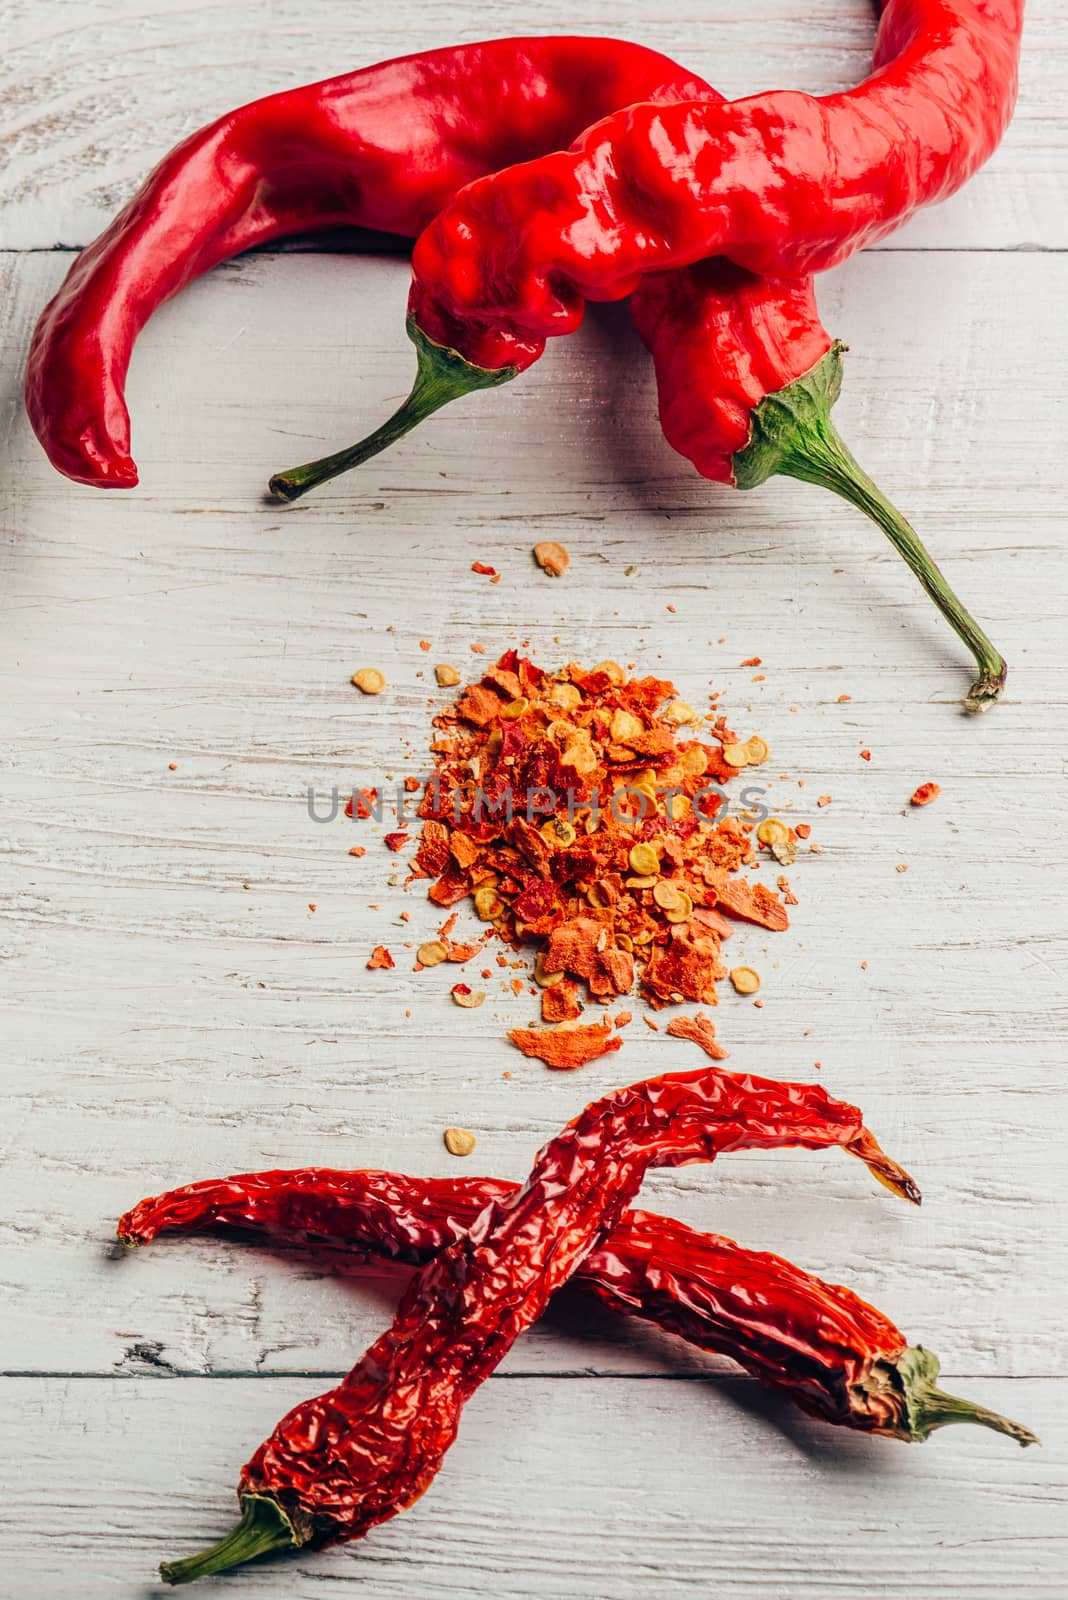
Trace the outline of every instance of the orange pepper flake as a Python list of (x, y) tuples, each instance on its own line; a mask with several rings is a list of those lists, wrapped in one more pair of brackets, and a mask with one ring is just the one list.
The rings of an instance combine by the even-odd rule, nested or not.
[(852, 696), (846, 692), (837, 696), (837, 703), (840, 704), (848, 703), (852, 700)]
[(471, 652), (480, 655), (484, 655), (486, 652), (486, 645), (479, 643), (471, 643), (470, 648)]
[(556, 1023), (576, 1020), (582, 1013), (577, 982), (565, 979), (559, 983), (541, 990), (541, 1012), (542, 1020), (547, 1023)]
[(614, 1025), (617, 1030), (621, 1029), (629, 1025), (633, 1019), (632, 1013), (627, 1010), (622, 1010), (614, 1017)]
[(540, 1059), (553, 1070), (575, 1070), (602, 1056), (620, 1050), (623, 1042), (612, 1033), (611, 1024), (607, 1022), (556, 1029), (512, 1029), (508, 1035), (510, 1041), (527, 1056)]
[(177, 771), (177, 763), (171, 762), (173, 763), (169, 763), (169, 767), (168, 770), (173, 771)]
[(362, 846), (353, 846), (348, 851), (349, 855), (356, 858), (362, 858), (366, 853), (366, 847)]
[(676, 605), (672, 603), (668, 603), (666, 607), (667, 611), (673, 614), (677, 613), (677, 609)]
[(817, 804), (820, 808), (824, 808), (828, 806), (832, 803), (832, 796), (828, 794), (818, 797)]
[(424, 652), (429, 652), (432, 647), (432, 642), (429, 640), (419, 640), (419, 649)]
[(693, 1017), (684, 1016), (674, 1019), (667, 1025), (666, 1032), (669, 1036), (690, 1040), (695, 1043), (713, 1060), (728, 1059), (729, 1053), (717, 1040), (713, 1021), (706, 1013), (698, 1011)]
[(315, 912), (317, 909), (317, 903), (313, 902), (308, 903), (308, 908), (310, 912)]
[(754, 656), (741, 661), (741, 668), (754, 667), (762, 666), (762, 659), (758, 656)]
[(785, 905), (795, 905), (799, 903), (797, 898), (793, 891), (790, 881), (784, 874), (777, 877), (777, 885), (783, 897)]
[(860, 963), (861, 970), (867, 971), (869, 964), (866, 959)]
[(928, 781), (920, 785), (914, 792), (910, 798), (910, 804), (916, 807), (922, 807), (931, 803), (942, 792), (939, 784)]
[(481, 575), (488, 576), (495, 579), (499, 576), (496, 570), (493, 566), (485, 564), (476, 560), (471, 566), (472, 572)]
[(860, 758), (867, 762), (870, 762), (872, 758), (872, 754), (870, 749), (865, 748), (860, 751)]
[(418, 792), (421, 786), (419, 779), (413, 776), (406, 776), (403, 785), (405, 793), (414, 793)]
[(371, 970), (382, 969), (391, 969), (395, 967), (395, 963), (388, 949), (384, 945), (379, 945), (374, 948), (370, 957), (367, 962), (367, 968)]
[(652, 1031), (659, 1031), (659, 1023), (653, 1018), (647, 1014), (643, 1014), (642, 1022)]
[(811, 832), (811, 825), (804, 823), (799, 823), (795, 825), (794, 830), (800, 839), (805, 840), (809, 839)]
[(409, 842), (410, 836), (406, 831), (396, 831), (385, 834), (384, 841), (388, 849), (394, 852), (401, 852)]

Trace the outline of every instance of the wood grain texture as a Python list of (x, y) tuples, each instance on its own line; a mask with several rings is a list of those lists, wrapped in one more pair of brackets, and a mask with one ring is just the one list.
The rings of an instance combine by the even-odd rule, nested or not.
[[(1064, 1496), (1068, 1384), (1033, 1380), (970, 1385), (989, 1405), (1014, 1405), (1042, 1427), (1047, 1447), (1026, 1451), (975, 1428), (947, 1430), (920, 1448), (838, 1434), (797, 1416), (748, 1382), (563, 1382), (497, 1379), (484, 1386), (466, 1408), (460, 1434), (436, 1482), (416, 1506), (354, 1546), (251, 1567), (217, 1585), (247, 1600), (309, 1600), (338, 1593), (425, 1600), (496, 1599), (673, 1600), (712, 1593), (727, 1600), (938, 1595), (941, 1600), (1000, 1600), (1003, 1595), (1063, 1595), (1063, 1546), (1050, 1523), (1049, 1500)], [(301, 1380), (126, 1382), (51, 1379), (0, 1383), (0, 1443), (17, 1451), (21, 1469), (0, 1503), (0, 1548), (7, 1571), (24, 1575), (20, 1594), (98, 1600), (169, 1593), (152, 1584), (158, 1562), (202, 1547), (235, 1521), (232, 1489), (241, 1463), (284, 1411), (308, 1392)]]
[[(520, 32), (598, 34), (636, 38), (683, 61), (732, 98), (776, 86), (828, 93), (859, 82), (869, 72), (875, 8), (864, 0), (756, 0), (735, 9), (717, 0), (698, 0), (680, 10), (587, 0), (579, 13), (561, 0), (529, 0), (520, 11), (498, 0), (458, 9), (439, 0), (397, 0), (387, 8), (320, 0), (166, 0), (7, 0), (0, 84), (0, 143), (6, 152), (0, 180), (0, 248), (43, 248), (87, 244), (133, 192), (151, 165), (181, 138), (236, 105), (299, 81), (311, 81), (411, 51)], [(924, 213), (892, 241), (893, 247), (1064, 248), (1068, 241), (1068, 148), (1063, 113), (1068, 87), (1068, 16), (1056, 0), (1029, 0), (1020, 109), (1000, 151), (964, 192), (942, 207)]]
[[(895, 1203), (841, 1155), (750, 1155), (649, 1179), (643, 1201), (850, 1283), (941, 1356), (961, 1388), (1039, 1429), (1041, 1452), (958, 1428), (918, 1451), (842, 1436), (796, 1418), (717, 1362), (564, 1294), (470, 1407), (458, 1447), (430, 1496), (360, 1547), (238, 1577), (242, 1594), (309, 1599), (339, 1581), (379, 1597), (826, 1600), (1025, 1600), (1062, 1593), (1066, 1423), (1063, 1366), (1066, 882), (1059, 840), (1066, 742), (1065, 399), (1064, 8), (1030, 2), (1022, 107), (1003, 149), (965, 194), (820, 283), (824, 321), (852, 347), (837, 420), (862, 461), (912, 518), (1012, 663), (1008, 700), (979, 722), (956, 711), (968, 677), (962, 652), (876, 531), (818, 490), (782, 481), (745, 497), (703, 483), (658, 437), (652, 380), (623, 308), (599, 308), (524, 381), (450, 409), (383, 458), (291, 510), (262, 501), (268, 473), (357, 437), (408, 389), (403, 258), (264, 254), (232, 263), (162, 310), (141, 340), (129, 385), (142, 487), (128, 495), (93, 494), (52, 474), (23, 418), (18, 387), (31, 325), (70, 261), (46, 246), (89, 239), (173, 140), (242, 97), (413, 47), (516, 30), (514, 12), (400, 0), (387, 16), (317, 0), (300, 7), (55, 0), (7, 7), (0, 99), (0, 435), (0, 1166), (0, 1450), (21, 1469), (0, 1500), (4, 1594), (132, 1600), (150, 1593), (155, 1563), (223, 1530), (238, 1465), (286, 1407), (345, 1366), (383, 1325), (402, 1278), (324, 1253), (280, 1253), (223, 1240), (167, 1241), (120, 1261), (107, 1254), (115, 1217), (143, 1194), (210, 1173), (312, 1163), (457, 1172), (440, 1132), (458, 1122), (480, 1139), (464, 1170), (522, 1176), (535, 1150), (587, 1098), (646, 1074), (699, 1064), (695, 1049), (632, 1024), (622, 1054), (567, 1077), (516, 1056), (503, 1035), (535, 1010), (491, 961), (486, 1006), (463, 1014), (447, 998), (455, 972), (412, 972), (412, 949), (440, 922), (371, 824), (311, 821), (305, 796), (425, 771), (434, 664), (528, 640), (543, 664), (610, 656), (670, 675), (694, 705), (716, 686), (738, 727), (768, 738), (767, 804), (812, 825), (823, 848), (790, 871), (801, 901), (784, 936), (739, 928), (729, 951), (764, 974), (763, 1009), (725, 992), (716, 1021), (738, 1069), (811, 1078), (854, 1102), (925, 1189), (922, 1212)], [(772, 82), (829, 89), (860, 76), (872, 29), (860, 0), (759, 1), (759, 20), (710, 3), (662, 18), (594, 3), (569, 28), (643, 36), (739, 94)], [(572, 550), (569, 576), (552, 583), (531, 564), (530, 545), (550, 535)], [(347, 680), (363, 664), (386, 671), (387, 693), (360, 699)], [(562, 9), (537, 2), (520, 25), (544, 32), (566, 24)], [(928, 777), (944, 794), (922, 813), (907, 798)], [(365, 970), (379, 941), (398, 957), (394, 972)], [(469, 571), (473, 559), (497, 565), (499, 586)]]

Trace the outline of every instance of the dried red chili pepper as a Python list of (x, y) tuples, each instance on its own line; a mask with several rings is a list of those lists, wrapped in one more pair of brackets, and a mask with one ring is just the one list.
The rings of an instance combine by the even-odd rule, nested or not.
[(34, 330), (26, 374), (26, 404), (31, 423), (54, 467), (77, 481), (104, 488), (131, 488), (137, 481), (123, 387), (136, 337), (157, 307), (216, 264), (246, 249), (305, 231), (351, 225), (414, 238), (465, 183), (499, 167), (565, 147), (589, 121), (635, 101), (719, 97), (700, 79), (653, 50), (611, 39), (550, 37), (493, 40), (411, 55), (252, 102), (192, 135), (167, 156), (105, 232), (79, 256)]
[(234, 1532), (206, 1553), (160, 1568), (166, 1582), (185, 1582), (277, 1550), (356, 1538), (408, 1505), (428, 1487), (455, 1435), (463, 1404), (591, 1251), (615, 1227), (648, 1168), (711, 1160), (730, 1148), (825, 1147), (839, 1141), (900, 1193), (912, 1183), (880, 1150), (852, 1108), (833, 1101), (818, 1087), (736, 1076), (709, 1067), (694, 1073), (647, 1080), (592, 1104), (542, 1150), (523, 1189), (489, 1203), (468, 1232), (446, 1246), (414, 1277), (389, 1328), (337, 1388), (292, 1410), (243, 1470), (240, 1487), (242, 1521)]
[[(944, 1395), (934, 1387), (937, 1359), (921, 1347), (910, 1347), (892, 1322), (845, 1287), (828, 1284), (775, 1255), (748, 1250), (723, 1237), (698, 1232), (672, 1219), (637, 1209), (625, 1213), (609, 1237), (584, 1260), (574, 1279), (615, 1311), (636, 1315), (707, 1351), (726, 1356), (809, 1413), (831, 1423), (904, 1440), (924, 1440), (937, 1426), (971, 1420), (1030, 1444), (1035, 1435), (984, 1408)], [(486, 1204), (515, 1192), (517, 1185), (498, 1179), (420, 1179), (385, 1173), (312, 1170), (250, 1174), (196, 1184), (142, 1202), (120, 1221), (118, 1235), (126, 1245), (145, 1245), (163, 1233), (188, 1234), (226, 1228), (301, 1242), (311, 1237), (373, 1255), (419, 1265), (468, 1230)]]

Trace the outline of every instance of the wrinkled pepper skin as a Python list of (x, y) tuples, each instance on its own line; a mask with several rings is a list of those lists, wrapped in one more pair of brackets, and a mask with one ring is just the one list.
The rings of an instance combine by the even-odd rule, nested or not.
[[(616, 1312), (632, 1313), (706, 1351), (726, 1356), (809, 1412), (829, 1422), (898, 1437), (909, 1437), (901, 1406), (882, 1393), (870, 1397), (863, 1384), (875, 1361), (895, 1357), (907, 1343), (891, 1321), (844, 1287), (827, 1284), (776, 1256), (748, 1250), (723, 1237), (700, 1233), (670, 1218), (637, 1209), (625, 1213), (609, 1236), (586, 1257), (574, 1278)], [(290, 1242), (319, 1239), (368, 1256), (420, 1265), (468, 1231), (487, 1204), (515, 1194), (518, 1184), (491, 1178), (424, 1179), (389, 1173), (309, 1170), (255, 1173), (199, 1183), (142, 1202), (119, 1221), (118, 1236), (127, 1245), (144, 1245), (163, 1234), (194, 1234), (225, 1227)]]
[(574, 332), (587, 300), (615, 300), (633, 293), (644, 274), (720, 255), (758, 275), (795, 277), (829, 269), (899, 226), (919, 207), (950, 196), (986, 161), (1003, 135), (1015, 103), (1024, 0), (886, 0), (876, 46), (874, 75), (854, 90), (824, 97), (779, 90), (724, 104), (633, 105), (589, 128), (570, 148), (476, 181), (439, 214), (415, 245), (410, 311), (421, 333), (483, 369), (526, 368), (541, 354), (546, 338)]
[(721, 98), (700, 79), (651, 49), (610, 39), (551, 37), (494, 40), (413, 55), (255, 101), (194, 134), (168, 155), (106, 231), (79, 256), (34, 330), (24, 393), (31, 424), (55, 468), (77, 481), (103, 488), (129, 488), (138, 482), (123, 387), (136, 338), (156, 308), (210, 268), (242, 251), (301, 232), (351, 225), (415, 238), (459, 189), (484, 174), (566, 147), (588, 123), (637, 100)]
[(463, 1404), (595, 1247), (615, 1228), (648, 1169), (710, 1160), (732, 1148), (821, 1147), (839, 1141), (875, 1165), (881, 1156), (853, 1108), (834, 1101), (818, 1086), (780, 1083), (708, 1068), (641, 1082), (589, 1106), (541, 1152), (525, 1185), (505, 1198), (493, 1198), (468, 1231), (446, 1245), (411, 1280), (391, 1326), (336, 1389), (292, 1409), (246, 1466), (241, 1477), (242, 1524), (221, 1544), (203, 1555), (162, 1566), (165, 1581), (184, 1582), (272, 1550), (354, 1539), (410, 1504), (428, 1487), (456, 1433)]

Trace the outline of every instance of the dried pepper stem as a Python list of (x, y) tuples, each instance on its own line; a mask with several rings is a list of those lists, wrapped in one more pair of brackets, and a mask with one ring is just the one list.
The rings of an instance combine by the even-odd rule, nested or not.
[(776, 393), (770, 394), (752, 413), (750, 444), (734, 458), (735, 480), (740, 489), (755, 487), (774, 474), (783, 474), (827, 488), (861, 510), (882, 529), (976, 661), (979, 672), (963, 704), (968, 712), (978, 713), (997, 700), (1006, 682), (1007, 662), (960, 600), (911, 525), (883, 494), (857, 462), (834, 427), (829, 412), (841, 389), (843, 344), (836, 342), (811, 372)]
[(939, 1428), (950, 1424), (971, 1423), (986, 1427), (1010, 1437), (1023, 1446), (1040, 1443), (1038, 1436), (1029, 1429), (976, 1403), (948, 1394), (937, 1386), (936, 1380), (940, 1372), (940, 1362), (934, 1353), (921, 1346), (909, 1346), (891, 1360), (881, 1362), (867, 1378), (864, 1386), (869, 1394), (877, 1394), (881, 1379), (902, 1394), (909, 1438), (921, 1443)]
[(292, 1524), (275, 1501), (264, 1496), (249, 1494), (241, 1497), (241, 1522), (213, 1547), (189, 1558), (161, 1564), (160, 1571), (163, 1581), (171, 1585), (178, 1585), (220, 1572), (264, 1556), (293, 1548), (300, 1541), (295, 1538)]
[(384, 424), (356, 444), (317, 461), (276, 474), (269, 481), (270, 492), (277, 498), (289, 502), (295, 501), (311, 490), (356, 467), (388, 448), (432, 414), (452, 400), (482, 389), (498, 386), (516, 376), (517, 369), (510, 367), (491, 370), (472, 365), (456, 352), (430, 339), (409, 318), (405, 326), (417, 352), (417, 373), (409, 396)]

